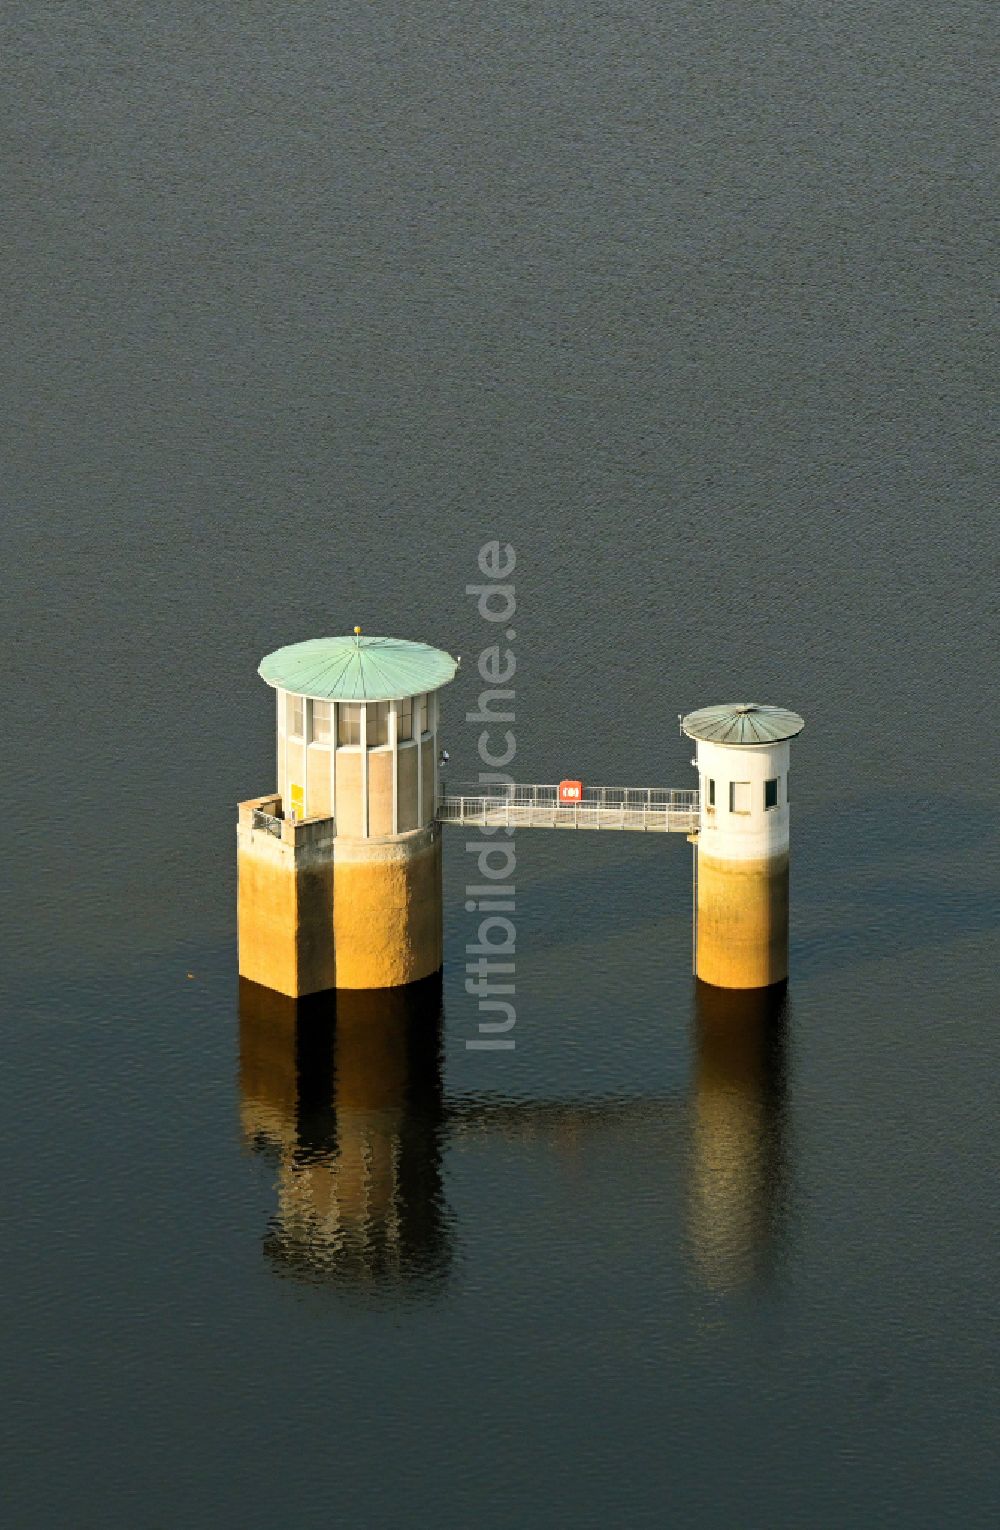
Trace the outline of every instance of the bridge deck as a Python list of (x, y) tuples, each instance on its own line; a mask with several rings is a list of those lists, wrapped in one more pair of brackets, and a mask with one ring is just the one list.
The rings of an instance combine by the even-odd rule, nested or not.
[(629, 788), (585, 787), (580, 801), (560, 802), (556, 785), (456, 785), (447, 784), (439, 799), (437, 815), (440, 822), (482, 827), (631, 830), (690, 833), (699, 826), (699, 794), (697, 790), (658, 788)]

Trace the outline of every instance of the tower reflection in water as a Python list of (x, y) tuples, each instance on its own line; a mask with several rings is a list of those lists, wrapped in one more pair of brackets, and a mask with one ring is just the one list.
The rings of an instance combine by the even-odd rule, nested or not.
[(780, 1259), (789, 1186), (786, 1110), (787, 995), (784, 986), (754, 991), (723, 990), (695, 982), (693, 1083), (686, 1107), (676, 1094), (580, 1101), (493, 1099), (486, 1095), (445, 1104), (442, 1077), (442, 987), (439, 975), (403, 989), (330, 993), (296, 1001), (240, 980), (240, 1072), (242, 1128), (249, 1147), (276, 1158), (277, 1207), (263, 1243), (277, 1270), (313, 1281), (364, 1289), (433, 1286), (448, 1273), (454, 1229), (443, 1196), (442, 1156), (446, 1130), (452, 1143), (480, 1134), (579, 1150), (627, 1141), (654, 1179), (666, 1161), (688, 1157), (688, 1242), (700, 1282), (718, 1292), (770, 1275)]
[(784, 984), (761, 990), (725, 990), (696, 981), (694, 1029), (696, 1052), (693, 1094), (689, 1231), (694, 1260), (701, 1279), (712, 1289), (722, 1290), (772, 1273), (780, 1257), (789, 1187), (786, 1114), (788, 999)]
[(241, 1116), (244, 1138), (253, 1150), (273, 1154), (277, 1161), (277, 1208), (265, 1240), (265, 1253), (284, 1272), (317, 1282), (376, 1287), (411, 1282), (433, 1284), (446, 1273), (449, 1261), (449, 1226), (442, 1195), (442, 988), (439, 975), (400, 990), (340, 991), (294, 1001), (241, 979), (240, 992), (240, 1062)]

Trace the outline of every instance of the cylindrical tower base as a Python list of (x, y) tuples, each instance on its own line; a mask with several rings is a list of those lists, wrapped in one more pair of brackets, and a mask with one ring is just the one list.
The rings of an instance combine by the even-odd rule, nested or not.
[(443, 961), (441, 840), (438, 825), (433, 825), (388, 840), (335, 839), (334, 844), (333, 928), (335, 985), (339, 989), (389, 988), (418, 981), (440, 970)]
[(789, 861), (787, 850), (763, 859), (722, 860), (708, 855), (699, 843), (697, 869), (698, 886), (697, 907), (696, 973), (700, 980), (727, 989), (760, 989), (783, 981), (788, 977)]
[(273, 814), (280, 801), (275, 795), (241, 804), (238, 837), (238, 884), (239, 974), (262, 987), (296, 998), (333, 989), (389, 989), (417, 982), (439, 971), (443, 961), (442, 916), (442, 863), (439, 825), (434, 824), (388, 839), (358, 839), (336, 836), (333, 819), (292, 821)]

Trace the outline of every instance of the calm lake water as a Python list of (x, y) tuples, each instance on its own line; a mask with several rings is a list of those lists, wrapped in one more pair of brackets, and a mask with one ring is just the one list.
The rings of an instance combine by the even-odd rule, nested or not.
[[(8, 958), (2, 1072), (5, 1523), (19, 1530), (384, 1526), (992, 1527), (996, 1522), (997, 677), (988, 416), (986, 19), (982, 3), (629, 3), (135, 4), (12, 0), (6, 11), (4, 656), (7, 818), (0, 892)], [(481, 544), (496, 535), (515, 546), (518, 778), (694, 786), (677, 712), (738, 697), (795, 707), (808, 722), (794, 748), (792, 983), (775, 1004), (695, 992), (690, 974), (690, 850), (681, 836), (519, 835), (516, 1051), (469, 1052), (478, 1012), (463, 988), (470, 856), (447, 830), (445, 979), (402, 997), (312, 1003), (296, 1016), (237, 985), (234, 937), (235, 802), (273, 788), (273, 702), (255, 667), (278, 644), (353, 626), (431, 641), (467, 657), (444, 707), (454, 777), (476, 771), (475, 658), (489, 638), (466, 592)]]

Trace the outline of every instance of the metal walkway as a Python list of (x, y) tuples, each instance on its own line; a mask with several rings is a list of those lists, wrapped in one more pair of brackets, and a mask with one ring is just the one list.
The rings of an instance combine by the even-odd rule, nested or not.
[(643, 831), (691, 833), (699, 827), (699, 793), (697, 789), (584, 787), (580, 801), (560, 802), (558, 785), (495, 785), (443, 783), (436, 816), (440, 822), (482, 827), (633, 830)]

